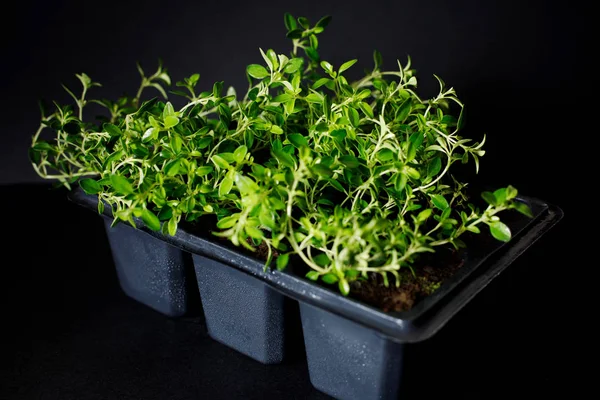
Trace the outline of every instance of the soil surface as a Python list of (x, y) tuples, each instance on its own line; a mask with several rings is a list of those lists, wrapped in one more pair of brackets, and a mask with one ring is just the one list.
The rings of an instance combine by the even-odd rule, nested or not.
[(387, 312), (393, 312), (408, 311), (421, 299), (431, 294), (440, 287), (443, 282), (453, 276), (464, 264), (463, 254), (450, 249), (445, 250), (439, 249), (434, 255), (422, 257), (414, 267), (415, 276), (408, 268), (401, 272), (401, 286), (396, 287), (394, 278), (390, 277), (389, 287), (385, 287), (380, 274), (372, 274), (368, 281), (354, 281), (351, 287), (350, 296)]

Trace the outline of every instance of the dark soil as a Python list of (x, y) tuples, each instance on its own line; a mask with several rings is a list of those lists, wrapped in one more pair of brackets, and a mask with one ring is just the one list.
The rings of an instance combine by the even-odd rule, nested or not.
[(431, 294), (440, 287), (442, 283), (453, 276), (464, 264), (464, 254), (450, 249), (443, 250), (439, 249), (435, 254), (422, 257), (414, 267), (414, 276), (408, 268), (401, 272), (401, 286), (396, 287), (394, 278), (390, 277), (389, 287), (385, 286), (380, 274), (373, 274), (368, 281), (356, 281), (352, 284), (350, 296), (373, 306), (381, 309), (385, 312), (393, 312), (408, 311), (421, 299)]

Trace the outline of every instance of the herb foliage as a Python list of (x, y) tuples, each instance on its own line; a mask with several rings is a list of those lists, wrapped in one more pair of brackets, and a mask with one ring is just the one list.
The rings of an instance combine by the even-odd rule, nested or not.
[[(274, 267), (284, 269), (294, 253), (311, 268), (307, 278), (337, 285), (341, 293), (348, 295), (351, 281), (368, 278), (370, 273), (380, 274), (386, 284), (400, 282), (399, 269), (410, 268), (422, 252), (434, 252), (438, 246), (464, 246), (461, 236), (467, 232), (478, 233), (485, 224), (496, 239), (507, 242), (512, 234), (496, 214), (510, 208), (531, 216), (528, 206), (516, 200), (517, 190), (511, 186), (482, 194), (488, 206), (482, 211), (469, 202), (465, 186), (450, 174), (453, 164), (472, 162), (478, 171), (485, 138), (478, 143), (458, 135), (463, 123), (463, 104), (438, 76), (439, 92), (433, 99), (421, 99), (416, 91), (418, 81), (409, 59), (403, 64), (398, 60), (393, 70), (384, 70), (380, 52), (373, 52), (373, 68), (357, 81), (351, 83), (345, 76), (358, 60), (350, 60), (336, 67), (320, 57), (318, 36), (331, 20), (328, 16), (311, 25), (307, 19), (285, 14), (284, 20), (293, 50), (287, 55), (260, 49), (261, 62), (246, 67), (249, 89), (241, 99), (231, 87), (224, 93), (224, 82), (216, 82), (209, 91), (198, 91), (199, 73), (176, 83), (175, 95), (185, 97), (187, 104), (177, 111), (171, 103), (154, 98), (139, 105), (144, 89), (153, 88), (164, 98), (171, 79), (161, 64), (150, 77), (138, 66), (142, 81), (135, 97), (122, 97), (116, 101), (89, 99), (89, 90), (100, 85), (84, 74), (76, 75), (83, 87), (79, 95), (66, 88), (76, 105), (55, 105), (51, 113), (42, 112), (41, 126), (33, 138), (30, 156), (34, 168), (41, 177), (57, 180), (68, 187), (77, 181), (86, 193), (99, 196), (98, 211), (103, 212), (104, 202), (110, 204), (115, 219), (133, 223), (133, 217), (141, 218), (149, 228), (174, 236), (182, 219), (193, 222), (210, 213), (218, 217), (216, 234), (251, 250), (263, 242), (268, 248), (270, 265), (273, 248), (280, 253)], [(109, 116), (99, 123), (84, 121), (84, 108), (90, 101), (106, 107)], [(51, 141), (42, 140), (43, 131), (51, 131)]]

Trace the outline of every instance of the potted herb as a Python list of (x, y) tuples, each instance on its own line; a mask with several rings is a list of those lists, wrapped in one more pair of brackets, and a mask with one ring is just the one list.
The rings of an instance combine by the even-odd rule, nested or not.
[[(482, 193), (483, 200), (472, 198), (466, 184), (452, 174), (454, 164), (472, 162), (477, 171), (485, 139), (477, 143), (458, 135), (463, 123), (463, 104), (439, 77), (439, 94), (431, 99), (421, 99), (416, 91), (417, 79), (409, 61), (384, 71), (380, 53), (374, 52), (374, 67), (354, 83), (345, 78), (355, 59), (336, 67), (320, 58), (318, 37), (330, 20), (327, 16), (316, 23), (286, 14), (284, 20), (293, 46), (290, 55), (260, 50), (262, 61), (246, 68), (250, 88), (242, 98), (218, 81), (210, 91), (198, 92), (198, 73), (178, 82), (173, 94), (186, 98), (185, 105), (177, 109), (169, 102), (153, 99), (139, 105), (142, 88), (153, 87), (165, 95), (163, 85), (171, 82), (162, 66), (149, 78), (142, 73), (142, 85), (135, 98), (100, 102), (111, 114), (102, 123), (85, 123), (82, 116), (89, 89), (96, 85), (86, 75), (78, 75), (84, 87), (80, 96), (71, 93), (78, 108), (58, 106), (52, 114), (42, 116), (42, 126), (32, 142), (31, 158), (38, 173), (68, 186), (77, 181), (85, 193), (74, 193), (76, 201), (97, 206), (99, 211), (146, 231), (168, 248), (171, 244), (194, 254), (194, 262), (209, 331), (213, 337), (265, 363), (275, 363), (283, 358), (285, 296), (299, 300), (311, 379), (316, 387), (339, 398), (383, 398), (396, 395), (404, 343), (428, 338), (529, 244), (561, 217), (560, 210), (534, 199), (521, 197), (512, 186)], [(40, 132), (48, 126), (55, 134), (54, 142), (41, 141)], [(501, 222), (500, 213), (508, 215), (512, 223)], [(520, 240), (503, 246), (516, 233)], [(155, 256), (158, 271), (162, 259)]]

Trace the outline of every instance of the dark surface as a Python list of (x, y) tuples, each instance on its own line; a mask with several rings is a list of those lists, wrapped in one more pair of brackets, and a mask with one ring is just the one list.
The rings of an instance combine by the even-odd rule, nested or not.
[[(0, 344), (0, 399), (246, 399), (279, 398), (309, 399), (326, 398), (310, 385), (306, 363), (301, 347), (282, 365), (269, 366), (262, 365), (210, 339), (202, 317), (171, 320), (127, 298), (120, 290), (100, 217), (67, 201), (62, 193), (49, 191), (47, 187), (0, 186), (0, 206), (3, 211), (5, 241), (2, 247), (11, 258), (3, 258), (1, 283), (3, 340)], [(571, 348), (564, 330), (557, 324), (569, 301), (561, 259), (568, 231), (562, 222), (524, 254), (459, 313), (433, 339), (406, 347), (405, 383), (401, 391), (405, 398), (429, 398), (441, 395), (471, 399), (505, 397), (526, 394), (541, 398), (559, 393), (569, 382), (567, 378), (574, 366), (565, 362)]]

